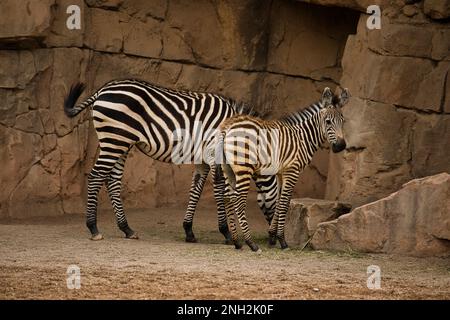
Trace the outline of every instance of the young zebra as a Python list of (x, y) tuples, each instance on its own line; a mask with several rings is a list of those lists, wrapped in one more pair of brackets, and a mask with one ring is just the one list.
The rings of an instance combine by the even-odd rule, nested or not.
[(303, 111), (297, 112), (279, 120), (266, 121), (250, 116), (238, 116), (226, 120), (220, 127), (221, 131), (215, 154), (225, 158), (215, 160), (221, 164), (226, 180), (226, 198), (225, 202), (229, 225), (232, 235), (232, 239), (237, 249), (243, 247), (238, 238), (234, 218), (234, 212), (237, 217), (247, 245), (254, 251), (260, 250), (252, 240), (245, 214), (247, 193), (249, 189), (250, 179), (253, 175), (278, 174), (281, 189), (275, 213), (269, 228), (269, 245), (275, 245), (277, 237), (283, 250), (288, 247), (284, 235), (285, 216), (289, 206), (292, 193), (300, 173), (311, 161), (313, 155), (325, 141), (330, 142), (333, 152), (340, 152), (346, 148), (342, 127), (344, 119), (340, 109), (348, 102), (349, 96), (347, 89), (343, 90), (339, 96), (334, 95), (329, 88), (325, 88), (320, 101), (312, 105)]
[[(214, 143), (214, 131), (225, 119), (237, 114), (253, 114), (252, 110), (229, 99), (215, 94), (175, 90), (161, 87), (139, 80), (129, 79), (111, 81), (104, 85), (85, 101), (76, 105), (75, 104), (85, 87), (81, 82), (73, 85), (65, 100), (64, 109), (67, 116), (73, 117), (88, 107), (92, 105), (93, 122), (99, 139), (100, 152), (96, 162), (88, 178), (88, 190), (86, 224), (92, 235), (91, 239), (98, 240), (103, 238), (97, 227), (97, 195), (102, 185), (106, 183), (108, 193), (111, 200), (119, 228), (124, 232), (127, 238), (138, 239), (137, 235), (128, 225), (120, 195), (122, 186), (121, 181), (127, 156), (133, 145), (153, 159), (171, 163), (175, 162), (173, 156), (183, 148), (182, 159), (176, 160), (195, 164), (187, 211), (183, 223), (187, 242), (196, 242), (192, 227), (194, 213), (211, 166), (202, 161), (202, 144)], [(273, 215), (278, 189), (276, 177), (254, 177), (258, 190), (258, 202), (269, 223)], [(220, 172), (213, 174), (214, 193), (218, 208), (219, 231), (230, 241), (223, 200), (224, 188), (224, 179)], [(179, 141), (177, 135), (184, 133), (189, 141)]]

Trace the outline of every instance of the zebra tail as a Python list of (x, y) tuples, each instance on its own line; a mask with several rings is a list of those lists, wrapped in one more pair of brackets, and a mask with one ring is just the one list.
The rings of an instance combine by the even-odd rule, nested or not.
[(97, 92), (85, 101), (76, 105), (75, 104), (77, 100), (83, 92), (85, 88), (85, 84), (80, 82), (76, 82), (71, 88), (69, 92), (64, 101), (64, 111), (67, 116), (71, 118), (75, 116), (89, 106), (94, 102), (97, 96)]
[[(216, 155), (218, 154), (222, 155), (220, 160), (218, 165), (217, 163), (218, 168), (216, 169), (221, 169), (221, 170), (227, 178), (231, 188), (235, 191), (236, 180), (234, 172), (232, 168), (227, 162), (225, 150), (224, 145), (224, 141), (226, 134), (226, 130), (224, 130), (220, 132), (220, 133), (217, 145), (217, 149)], [(216, 170), (217, 173), (220, 170)]]

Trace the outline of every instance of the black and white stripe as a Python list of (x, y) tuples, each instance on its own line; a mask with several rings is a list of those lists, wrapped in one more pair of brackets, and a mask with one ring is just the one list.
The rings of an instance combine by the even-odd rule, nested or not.
[[(210, 170), (210, 164), (203, 162), (199, 146), (214, 142), (215, 130), (224, 120), (237, 114), (253, 114), (252, 110), (225, 97), (216, 94), (176, 90), (162, 87), (140, 80), (130, 79), (112, 81), (104, 85), (85, 101), (76, 105), (76, 101), (84, 90), (84, 85), (80, 83), (73, 86), (65, 101), (64, 109), (67, 116), (73, 117), (86, 108), (92, 105), (93, 122), (99, 139), (100, 151), (96, 162), (88, 177), (87, 224), (94, 240), (103, 238), (97, 228), (97, 196), (101, 187), (105, 182), (113, 206), (119, 227), (128, 238), (137, 238), (136, 234), (128, 225), (120, 195), (124, 166), (128, 153), (134, 145), (151, 158), (168, 163), (174, 163), (172, 154), (184, 145), (177, 138), (177, 133), (189, 133), (193, 143), (186, 148), (180, 160), (196, 163), (190, 191), (190, 198), (183, 225), (186, 233), (186, 241), (195, 242), (195, 237), (192, 231), (193, 216), (208, 174)], [(269, 223), (275, 208), (277, 185), (276, 177), (254, 177), (258, 190), (258, 202)], [(223, 200), (224, 190), (224, 178), (220, 171), (213, 174), (214, 193), (218, 208), (219, 228), (226, 238), (230, 239)]]
[(330, 143), (334, 152), (341, 152), (346, 146), (342, 130), (344, 119), (340, 108), (348, 101), (349, 95), (347, 89), (343, 90), (340, 96), (333, 95), (330, 89), (326, 88), (323, 92), (321, 101), (312, 105), (303, 111), (295, 113), (279, 120), (266, 121), (250, 116), (239, 116), (226, 120), (220, 127), (221, 132), (217, 145), (216, 154), (221, 154), (225, 161), (221, 160), (227, 186), (226, 191), (226, 209), (233, 242), (237, 248), (243, 247), (238, 238), (234, 218), (236, 213), (245, 241), (253, 251), (259, 251), (258, 247), (252, 240), (245, 214), (247, 193), (250, 185), (250, 178), (255, 175), (278, 174), (280, 178), (280, 191), (275, 213), (269, 228), (269, 243), (274, 246), (278, 238), (282, 249), (287, 248), (284, 233), (284, 227), (285, 219), (294, 187), (301, 172), (311, 161), (313, 155), (326, 140)]

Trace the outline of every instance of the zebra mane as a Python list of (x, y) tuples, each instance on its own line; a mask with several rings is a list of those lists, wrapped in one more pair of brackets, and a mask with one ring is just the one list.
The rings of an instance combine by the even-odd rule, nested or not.
[(322, 103), (318, 102), (312, 104), (308, 107), (302, 110), (294, 112), (285, 116), (280, 119), (280, 121), (286, 122), (292, 124), (296, 124), (301, 123), (311, 118), (320, 111), (323, 107)]
[(261, 117), (261, 114), (251, 106), (243, 102), (238, 102), (234, 100), (230, 99), (229, 98), (229, 102), (232, 108), (240, 115), (247, 115), (255, 117)]

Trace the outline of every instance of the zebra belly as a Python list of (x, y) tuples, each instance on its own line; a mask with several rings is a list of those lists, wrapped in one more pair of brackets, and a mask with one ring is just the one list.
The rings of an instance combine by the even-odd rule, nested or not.
[[(183, 164), (210, 164), (214, 159), (214, 154), (210, 152), (215, 149), (212, 146), (212, 140), (208, 139), (207, 141), (202, 140), (198, 141), (188, 141), (186, 146), (183, 141), (179, 142), (179, 141), (170, 140), (171, 142), (162, 148), (160, 147), (159, 151), (152, 145), (150, 141), (139, 141), (135, 143), (136, 148), (152, 159), (164, 162), (178, 165)], [(158, 141), (153, 138), (153, 142)]]

